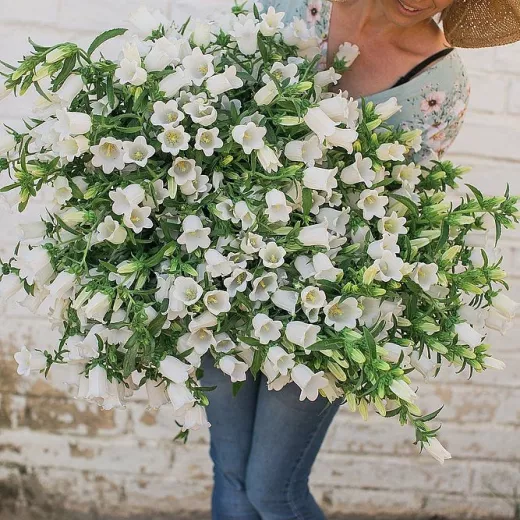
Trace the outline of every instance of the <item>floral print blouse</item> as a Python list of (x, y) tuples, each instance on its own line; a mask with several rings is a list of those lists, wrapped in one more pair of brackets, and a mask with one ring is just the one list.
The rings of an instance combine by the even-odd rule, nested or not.
[[(423, 147), (415, 159), (422, 161), (440, 158), (453, 142), (459, 132), (467, 108), (470, 88), (467, 72), (457, 51), (453, 50), (404, 84), (364, 98), (377, 104), (395, 96), (403, 109), (388, 121), (392, 125), (407, 129), (423, 129)], [(326, 58), (327, 48), (328, 30), (332, 8), (332, 3), (328, 0), (260, 0), (266, 10), (270, 5), (280, 12), (286, 12), (283, 21), (286, 25), (292, 22), (295, 17), (303, 19), (314, 29), (316, 37), (320, 40), (322, 55)]]

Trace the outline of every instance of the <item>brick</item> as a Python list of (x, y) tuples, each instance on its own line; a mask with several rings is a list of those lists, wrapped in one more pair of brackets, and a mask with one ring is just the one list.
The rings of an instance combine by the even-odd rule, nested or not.
[(512, 161), (520, 161), (520, 150), (516, 145), (520, 136), (520, 130), (514, 117), (503, 117), (497, 118), (491, 115), (468, 113), (463, 128), (454, 144), (450, 150), (451, 154), (461, 154), (474, 157), (505, 159)]
[[(502, 113), (506, 107), (506, 96), (508, 85), (508, 79), (502, 76), (485, 74), (480, 73), (471, 75), (471, 83), (472, 87), (469, 106), (472, 111), (487, 113)], [(489, 96), (490, 91), (497, 93), (495, 96)]]
[(130, 436), (119, 436), (115, 439), (91, 438), (81, 438), (64, 435), (56, 435), (26, 430), (22, 431), (3, 432), (0, 444), (0, 450), (3, 454), (1, 461), (35, 467), (45, 467), (70, 468), (79, 471), (87, 470), (136, 473), (141, 475), (156, 474), (163, 474), (171, 469), (174, 456), (172, 443), (165, 440), (159, 441), (151, 440), (147, 441), (134, 439)]
[(475, 462), (471, 464), (474, 474), (472, 492), (479, 495), (486, 495), (499, 496), (504, 498), (509, 497), (517, 497), (520, 490), (520, 463)]
[[(402, 427), (394, 421), (376, 416), (371, 417), (369, 422), (364, 422), (344, 408), (340, 411), (332, 424), (323, 447), (326, 452), (335, 453), (346, 453), (362, 455), (399, 456), (414, 459), (429, 457), (424, 453), (420, 455), (418, 449), (413, 443), (412, 430), (407, 427)], [(486, 423), (463, 425), (441, 419), (442, 425), (439, 435), (440, 440), (456, 461), (461, 460), (480, 460), (516, 462), (520, 462), (520, 456), (518, 452), (517, 441), (520, 435), (520, 427), (510, 426), (506, 427)], [(450, 460), (446, 465), (452, 464)]]
[(415, 458), (401, 457), (397, 458), (348, 455), (331, 454), (327, 453), (316, 461), (316, 471), (313, 477), (313, 482), (318, 485), (325, 485), (337, 487), (343, 486), (345, 482), (352, 482), (356, 488), (367, 489), (382, 489), (398, 491), (405, 490), (433, 490), (448, 492), (453, 491), (451, 482), (457, 482), (457, 492), (468, 491), (470, 486), (470, 476), (467, 471), (465, 463), (453, 461), (449, 464), (442, 466), (429, 457), (425, 456)]

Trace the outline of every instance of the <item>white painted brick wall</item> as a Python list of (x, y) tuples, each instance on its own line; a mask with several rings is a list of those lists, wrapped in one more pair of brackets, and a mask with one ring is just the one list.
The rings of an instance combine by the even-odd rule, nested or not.
[[(42, 505), (88, 512), (92, 515), (164, 513), (208, 511), (211, 486), (211, 466), (207, 453), (207, 433), (197, 433), (186, 446), (171, 442), (177, 430), (169, 410), (147, 411), (141, 395), (124, 410), (101, 412), (96, 406), (74, 400), (43, 380), (27, 380), (16, 376), (12, 355), (22, 342), (36, 346), (52, 340), (44, 322), (30, 318), (25, 310), (11, 307), (0, 310), (0, 518), (7, 509), (37, 511)], [(381, 515), (444, 515), (452, 518), (513, 517), (516, 502), (520, 501), (520, 320), (507, 336), (492, 335), (497, 356), (507, 361), (508, 369), (505, 373), (488, 373), (469, 381), (449, 373), (427, 388), (421, 401), (426, 409), (444, 401), (442, 440), (456, 457), (441, 467), (425, 456), (417, 456), (407, 431), (381, 418), (367, 423), (343, 410), (334, 421), (312, 476), (313, 489), (329, 513)], [(466, 124), (451, 153), (452, 160), (475, 167), (467, 179), (487, 194), (502, 194), (508, 182), (513, 193), (520, 194), (520, 45), (501, 48), (461, 52), (471, 74), (473, 93)], [(118, 25), (142, 2), (135, 0), (93, 0), (78, 2), (67, 0), (1, 0), (0, 11), (0, 59), (13, 62), (28, 50), (27, 35), (44, 44), (72, 40), (85, 45), (100, 31)], [(520, 234), (508, 233), (503, 244), (504, 264), (511, 275), (513, 295), (520, 300)], [(147, 7), (162, 9), (165, 14), (182, 21), (195, 5), (187, 0), (145, 0)], [(1, 210), (0, 256), (9, 253), (16, 239), (15, 219)], [(12, 124), (27, 111), (27, 103), (22, 100), (0, 104), (0, 121)], [(209, 16), (228, 8), (232, 0), (200, 0), (195, 6), (199, 17)]]

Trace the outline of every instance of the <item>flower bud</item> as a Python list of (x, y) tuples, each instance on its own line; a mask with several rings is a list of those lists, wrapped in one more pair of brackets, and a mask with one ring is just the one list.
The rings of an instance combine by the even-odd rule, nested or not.
[(347, 393), (345, 396), (347, 404), (352, 412), (356, 411), (357, 408), (356, 399), (355, 395), (351, 393)]
[(507, 274), (504, 270), (498, 269), (490, 269), (489, 272), (489, 276), (493, 281), (497, 281), (502, 280), (506, 278)]
[(304, 122), (303, 118), (301, 118), (293, 116), (284, 116), (278, 119), (278, 123), (283, 126), (296, 126), (303, 123)]
[(441, 260), (446, 261), (453, 261), (455, 257), (459, 254), (461, 250), (461, 246), (456, 245), (451, 247), (442, 255)]
[(377, 128), (382, 124), (382, 120), (379, 118), (370, 122), (366, 125), (369, 131), (371, 131), (371, 132)]
[(362, 364), (366, 362), (366, 359), (364, 355), (359, 349), (353, 348), (352, 350), (351, 348), (349, 352), (351, 359), (357, 363)]
[(46, 64), (52, 64), (63, 60), (69, 56), (75, 51), (76, 47), (75, 45), (61, 45), (48, 53), (47, 52), (46, 59)]
[(301, 82), (294, 86), (292, 90), (296, 92), (304, 92), (309, 90), (313, 87), (313, 83), (309, 81), (303, 81), (305, 82)]

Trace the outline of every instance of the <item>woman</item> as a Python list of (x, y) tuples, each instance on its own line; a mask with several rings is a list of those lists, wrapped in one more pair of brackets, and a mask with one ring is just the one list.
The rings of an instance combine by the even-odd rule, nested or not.
[[(346, 40), (359, 45), (360, 55), (335, 88), (347, 90), (356, 98), (362, 97), (378, 103), (395, 96), (403, 108), (389, 123), (424, 129), (424, 147), (421, 153), (423, 159), (440, 157), (458, 134), (467, 104), (469, 91), (467, 77), (459, 55), (452, 46), (482, 47), (509, 43), (520, 39), (520, 0), (339, 0), (331, 4), (324, 0), (264, 0), (264, 5), (286, 13), (284, 23), (290, 23), (294, 16), (305, 19), (313, 25), (322, 43), (324, 65), (330, 64), (339, 46)], [(299, 391), (294, 383), (287, 385), (280, 391), (269, 391), (264, 375), (255, 381), (249, 376), (235, 398), (228, 377), (213, 366), (211, 358), (205, 357), (203, 385), (217, 387), (210, 395), (208, 417), (211, 423), (211, 456), (214, 463), (213, 520), (321, 520), (325, 517), (307, 488), (311, 468), (330, 424), (339, 407), (338, 400), (331, 405), (321, 396), (314, 402), (298, 400)], [(442, 16), (446, 33), (442, 31), (433, 19)]]

